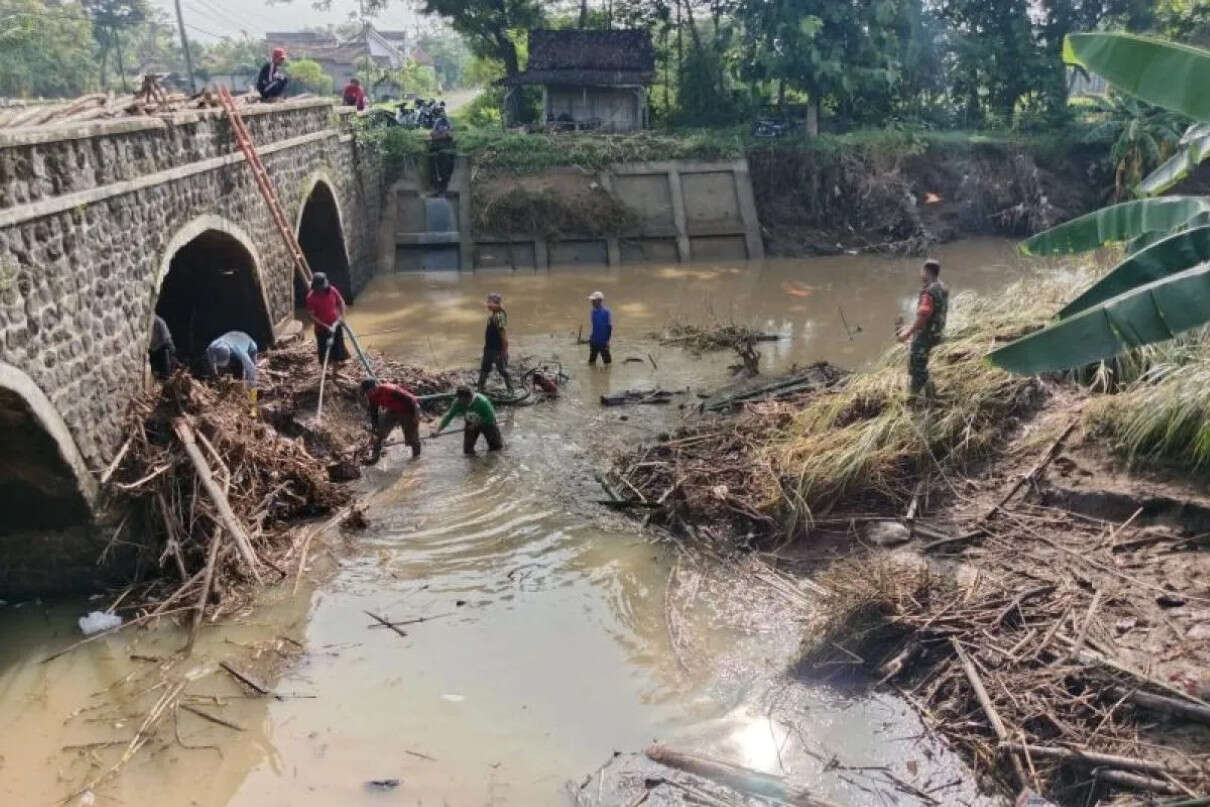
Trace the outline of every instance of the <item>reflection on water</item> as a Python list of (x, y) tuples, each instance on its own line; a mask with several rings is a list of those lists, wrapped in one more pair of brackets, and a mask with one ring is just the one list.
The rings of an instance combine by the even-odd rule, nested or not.
[[(863, 798), (811, 757), (834, 751), (851, 765), (925, 763), (919, 747), (894, 739), (919, 735), (920, 727), (899, 703), (874, 699), (850, 704), (781, 676), (800, 638), (784, 602), (699, 568), (643, 537), (633, 523), (601, 513), (592, 471), (613, 448), (676, 423), (699, 392), (726, 382), (728, 355), (695, 357), (646, 336), (671, 321), (734, 321), (789, 337), (760, 347), (771, 370), (822, 359), (856, 367), (887, 345), (895, 318), (910, 309), (916, 289), (915, 260), (844, 257), (746, 265), (637, 267), (609, 270), (403, 274), (378, 279), (358, 297), (352, 323), (367, 344), (419, 364), (475, 366), (485, 317), (480, 300), (490, 290), (505, 294), (513, 359), (526, 355), (564, 362), (572, 378), (559, 402), (504, 412), (505, 453), (466, 459), (456, 437), (427, 441), (419, 462), (391, 448), (366, 482), (385, 489), (334, 579), (306, 601), (286, 598), (247, 621), (210, 630), (204, 658), (222, 658), (225, 644), (281, 633), (305, 639), (308, 652), (288, 670), (278, 688), (318, 696), (277, 702), (247, 700), (232, 707), (246, 732), (222, 738), (223, 756), (171, 746), (141, 757), (97, 803), (266, 806), (311, 804), (564, 805), (563, 783), (597, 767), (614, 750), (638, 750), (655, 738), (675, 738), (763, 769), (791, 768), (848, 804)], [(95, 741), (103, 727), (68, 718), (131, 670), (129, 639), (97, 644), (47, 666), (35, 663), (45, 647), (62, 644), (42, 632), (69, 633), (64, 611), (15, 614), (4, 609), (0, 621), (6, 640), (0, 662), (0, 719), (22, 735), (0, 735), (0, 802), (18, 804), (51, 803), (80, 781), (80, 762), (65, 767), (60, 745)], [(951, 288), (995, 291), (1022, 273), (1009, 243), (985, 240), (938, 250)], [(587, 295), (602, 290), (615, 318), (614, 367), (588, 368), (574, 338), (588, 317)], [(692, 391), (666, 407), (603, 409), (595, 401), (608, 391), (655, 386)], [(775, 704), (801, 723), (793, 743), (768, 718)], [(365, 610), (407, 624), (405, 637), (373, 625)], [(401, 779), (391, 796), (366, 790), (368, 779)], [(673, 631), (667, 616), (683, 607)]]

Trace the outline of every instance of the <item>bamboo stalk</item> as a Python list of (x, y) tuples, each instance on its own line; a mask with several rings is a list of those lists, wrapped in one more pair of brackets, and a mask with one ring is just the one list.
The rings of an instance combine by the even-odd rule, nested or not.
[(211, 470), (195, 441), (192, 429), (184, 418), (176, 418), (173, 422), (174, 430), (185, 448), (199, 479), (218, 510), (223, 524), (232, 535), (237, 547), (251, 574), (258, 583), (263, 582), (258, 569), (259, 561), (253, 549), (249, 538), (234, 512), (229, 501), (215, 481)]

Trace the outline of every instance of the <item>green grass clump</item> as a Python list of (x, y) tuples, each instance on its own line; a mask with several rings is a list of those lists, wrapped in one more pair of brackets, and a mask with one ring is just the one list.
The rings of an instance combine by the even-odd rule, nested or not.
[(933, 351), (930, 369), (938, 398), (930, 407), (912, 407), (907, 394), (907, 348), (901, 345), (890, 349), (867, 371), (856, 373), (841, 387), (810, 400), (786, 428), (762, 447), (756, 464), (766, 469), (761, 492), (767, 507), (789, 507), (799, 524), (843, 497), (870, 495), (883, 500), (906, 499), (920, 473), (940, 465), (950, 473), (992, 450), (1015, 420), (1040, 402), (1040, 388), (1036, 380), (1015, 376), (995, 367), (983, 357), (991, 348), (1041, 325), (1070, 295), (1080, 280), (1070, 275), (1053, 275), (1045, 279), (1023, 281), (990, 299), (964, 293), (952, 298), (946, 340)]

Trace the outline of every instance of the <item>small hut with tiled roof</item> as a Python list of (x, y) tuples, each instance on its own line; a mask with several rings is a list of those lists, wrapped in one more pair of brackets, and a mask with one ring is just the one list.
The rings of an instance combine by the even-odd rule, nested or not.
[(529, 34), (529, 57), (527, 70), (499, 82), (507, 87), (541, 86), (543, 91), (543, 120), (553, 127), (613, 131), (632, 131), (647, 126), (647, 89), (655, 76), (655, 56), (650, 33), (638, 30), (532, 30)]

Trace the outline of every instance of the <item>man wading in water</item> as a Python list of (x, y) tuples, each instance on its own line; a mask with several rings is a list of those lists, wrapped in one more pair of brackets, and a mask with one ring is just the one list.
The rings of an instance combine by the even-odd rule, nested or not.
[(910, 394), (912, 401), (918, 401), (922, 391), (927, 399), (935, 398), (935, 390), (929, 379), (928, 364), (931, 350), (940, 343), (945, 326), (948, 306), (948, 290), (939, 280), (940, 262), (930, 259), (925, 262), (921, 270), (922, 290), (919, 296), (915, 320), (911, 325), (901, 328), (897, 334), (900, 342), (910, 341), (909, 360)]
[(465, 421), (464, 440), (464, 454), (471, 455), (475, 454), (475, 446), (481, 434), (484, 437), (490, 451), (499, 451), (503, 448), (502, 436), (497, 424), (495, 411), (487, 397), (478, 393), (474, 393), (467, 387), (461, 386), (457, 388), (454, 403), (442, 419), (438, 427), (431, 432), (432, 437), (438, 436), (449, 424), (454, 417), (462, 415)]
[(502, 305), (502, 298), (500, 294), (488, 294), (486, 304), (489, 311), (489, 316), (485, 331), (485, 340), (477, 388), (481, 392), (485, 389), (487, 378), (493, 367), (499, 371), (510, 394), (514, 391), (507, 372), (508, 352), (507, 327), (507, 314)]

